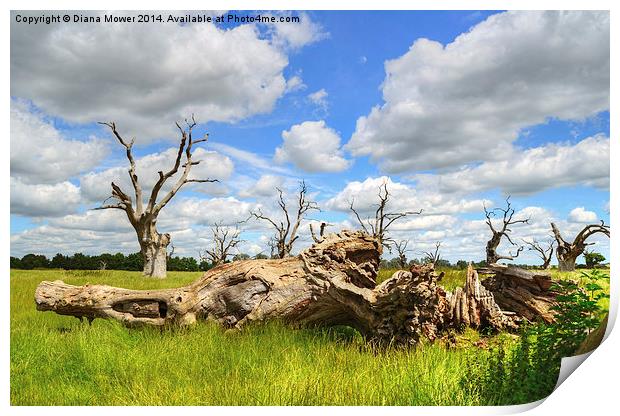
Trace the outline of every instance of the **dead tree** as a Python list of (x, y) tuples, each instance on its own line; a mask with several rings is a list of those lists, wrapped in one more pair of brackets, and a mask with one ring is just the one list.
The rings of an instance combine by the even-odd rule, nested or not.
[(586, 225), (576, 236), (572, 243), (565, 241), (561, 235), (557, 226), (553, 223), (551, 223), (551, 228), (557, 243), (556, 254), (558, 261), (558, 266), (560, 271), (574, 271), (576, 259), (583, 253), (588, 245), (592, 245), (594, 243), (587, 243), (586, 240), (591, 236), (597, 233), (601, 233), (610, 238), (610, 227), (601, 220), (601, 224), (594, 224)]
[(433, 265), (435, 268), (440, 259), (440, 252), (441, 242), (436, 242), (435, 245), (435, 250), (433, 251), (424, 252), (424, 256), (425, 256), (423, 260), (425, 263), (429, 263)]
[[(530, 219), (513, 219), (515, 211), (509, 200), (510, 196), (506, 197), (506, 208), (495, 208), (489, 211), (484, 205), (484, 210), (486, 218), (486, 222), (492, 232), (492, 238), (487, 242), (486, 249), (486, 264), (492, 264), (496, 263), (500, 260), (513, 260), (518, 257), (518, 256), (523, 249), (523, 246), (518, 247), (515, 255), (509, 252), (508, 255), (500, 255), (497, 253), (497, 249), (501, 242), (502, 237), (505, 237), (511, 245), (516, 246), (510, 237), (509, 233), (512, 231), (509, 226), (520, 223), (528, 223)], [(501, 227), (497, 229), (493, 226), (492, 217), (496, 217), (497, 213), (501, 213), (501, 219), (502, 223)]]
[(447, 293), (438, 283), (439, 277), (434, 272), (432, 265), (412, 266), (410, 270), (400, 270), (378, 286), (376, 280), (379, 266), (380, 246), (377, 239), (362, 232), (343, 231), (338, 234), (330, 234), (297, 256), (270, 260), (250, 260), (228, 263), (210, 270), (192, 284), (180, 288), (157, 290), (134, 290), (98, 285), (74, 286), (58, 281), (40, 283), (35, 292), (35, 301), (38, 310), (92, 320), (96, 318), (116, 319), (128, 326), (145, 325), (163, 326), (191, 324), (197, 320), (212, 320), (227, 328), (240, 329), (247, 323), (272, 320), (282, 321), (294, 327), (347, 325), (355, 328), (368, 339), (380, 342), (411, 345), (423, 338), (433, 340), (452, 328), (467, 326), (495, 330), (514, 329), (525, 320), (553, 320), (554, 292), (549, 290), (552, 284), (549, 276), (512, 267), (492, 265), (496, 273), (481, 283), (475, 270), (469, 267), (465, 287)]
[[(189, 179), (191, 168), (201, 162), (192, 160), (193, 145), (207, 141), (208, 135), (201, 139), (195, 140), (192, 135), (192, 130), (197, 125), (192, 115), (191, 121), (186, 121), (186, 129), (175, 123), (181, 136), (177, 154), (174, 164), (169, 171), (158, 171), (159, 177), (149, 195), (148, 202), (143, 199), (143, 190), (136, 171), (136, 163), (132, 153), (132, 149), (135, 138), (128, 142), (120, 135), (114, 122), (100, 123), (109, 127), (114, 136), (126, 150), (126, 156), (130, 166), (128, 171), (134, 193), (134, 198), (129, 195), (113, 182), (111, 183), (112, 191), (111, 197), (115, 202), (110, 204), (106, 203), (96, 209), (118, 209), (125, 212), (130, 223), (136, 232), (144, 262), (143, 274), (150, 277), (161, 278), (166, 278), (167, 254), (167, 248), (171, 239), (170, 234), (166, 233), (162, 234), (158, 232), (156, 225), (158, 216), (161, 211), (185, 184), (192, 183), (216, 182), (216, 179)], [(181, 173), (172, 187), (162, 198), (159, 194), (166, 182), (177, 174), (181, 168)]]
[(397, 253), (398, 259), (399, 268), (402, 269), (406, 269), (408, 264), (406, 254), (409, 250), (408, 251), (407, 247), (409, 243), (409, 240), (402, 240), (397, 243), (395, 242), (394, 241), (393, 245)]
[(279, 221), (273, 219), (264, 214), (260, 209), (251, 213), (251, 217), (268, 222), (275, 230), (275, 234), (272, 240), (270, 240), (270, 246), (272, 249), (272, 256), (274, 251), (278, 258), (284, 258), (289, 256), (292, 251), (294, 243), (298, 238), (297, 232), (308, 211), (315, 210), (320, 210), (316, 202), (307, 199), (307, 193), (308, 189), (305, 181), (301, 181), (300, 183), (295, 216), (292, 217), (284, 197), (283, 191), (279, 188), (276, 189), (279, 195), (277, 203), (283, 214), (284, 219)]
[(422, 210), (416, 211), (394, 212), (385, 212), (388, 203), (390, 199), (390, 195), (388, 190), (387, 183), (384, 182), (379, 188), (378, 199), (379, 197), (379, 203), (375, 212), (374, 218), (366, 218), (364, 221), (354, 207), (354, 201), (350, 201), (350, 209), (355, 216), (359, 224), (365, 232), (378, 240), (381, 246), (390, 249), (394, 240), (387, 235), (389, 227), (396, 221), (410, 215), (418, 215), (422, 213)]
[(322, 241), (326, 227), (332, 225), (325, 222), (321, 222), (319, 228), (319, 234), (318, 236), (316, 235), (312, 224), (309, 224), (309, 226), (312, 238), (313, 238), (314, 242), (318, 243)]
[(217, 223), (211, 228), (212, 236), (212, 242), (211, 247), (199, 252), (201, 260), (209, 262), (214, 267), (219, 265), (225, 263), (228, 258), (231, 254), (230, 251), (236, 247), (243, 241), (240, 237), (240, 231), (238, 227), (233, 228), (227, 227), (223, 227), (221, 223)]
[(528, 251), (536, 251), (538, 256), (540, 257), (543, 262), (541, 266), (542, 269), (545, 270), (549, 269), (552, 256), (554, 251), (554, 247), (555, 241), (550, 241), (546, 243), (546, 246), (544, 246), (539, 242), (535, 238), (531, 242), (523, 239), (523, 242), (529, 246)]

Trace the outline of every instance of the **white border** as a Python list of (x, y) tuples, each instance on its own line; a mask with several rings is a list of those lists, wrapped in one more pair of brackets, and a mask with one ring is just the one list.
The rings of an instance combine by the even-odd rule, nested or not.
[[(473, 415), (514, 413), (533, 408), (528, 414), (547, 415), (551, 413), (576, 414), (607, 412), (619, 401), (617, 389), (619, 338), (616, 331), (610, 332), (614, 324), (618, 308), (617, 272), (616, 259), (620, 258), (618, 246), (611, 241), (612, 271), (612, 298), (610, 304), (610, 321), (605, 341), (587, 360), (587, 364), (578, 368), (548, 399), (533, 404), (500, 408), (496, 407), (428, 407), (415, 408), (391, 407), (387, 408), (365, 407), (326, 407), (319, 410), (311, 407), (299, 408), (273, 407), (179, 408), (179, 412), (197, 414), (208, 412), (231, 414), (251, 412), (259, 415), (292, 413), (315, 416), (316, 411), (331, 413), (349, 413), (373, 415), (383, 413), (409, 415), (413, 412), (418, 413)], [(383, 0), (379, 2), (334, 0), (296, 1), (273, 0), (253, 1), (225, 1), (195, 2), (180, 0), (170, 3), (159, 0), (126, 2), (117, 0), (84, 2), (73, 0), (56, 1), (53, 5), (41, 0), (35, 1), (19, 1), (9, 0), (2, 3), (5, 8), (4, 18), (9, 20), (9, 10), (14, 9), (93, 9), (109, 10), (154, 9), (281, 10), (399, 10), (403, 9), (422, 10), (475, 10), (479, 9), (500, 10), (508, 9), (531, 10), (558, 9), (611, 10), (611, 39), (619, 39), (615, 23), (614, 6), (620, 2), (597, 0), (582, 1), (526, 0), (511, 3), (504, 1), (413, 1)], [(81, 407), (57, 408), (9, 407), (10, 400), (9, 311), (9, 277), (4, 273), (4, 301), (0, 303), (1, 347), (3, 359), (1, 363), (2, 373), (0, 405), (11, 414), (28, 415), (41, 412), (68, 415), (98, 414), (109, 416), (109, 412), (166, 414), (177, 409), (163, 408), (87, 408)], [(2, 106), (5, 121), (2, 157), (4, 173), (1, 177), (4, 199), (2, 207), (2, 224), (4, 237), (1, 241), (5, 272), (9, 267), (10, 245), (7, 236), (10, 232), (9, 193), (10, 162), (9, 155), (9, 98), (10, 94), (9, 57), (10, 23), (2, 26), (2, 47), (5, 60), (2, 66), (5, 96)], [(620, 160), (614, 134), (618, 127), (617, 117), (611, 116), (611, 189), (616, 189)], [(617, 73), (617, 54), (612, 41), (611, 56), (611, 74)], [(619, 207), (617, 193), (611, 193), (610, 207)], [(615, 108), (613, 103), (616, 83), (612, 76), (611, 85), (611, 108)], [(610, 221), (615, 224), (616, 216), (613, 210)]]

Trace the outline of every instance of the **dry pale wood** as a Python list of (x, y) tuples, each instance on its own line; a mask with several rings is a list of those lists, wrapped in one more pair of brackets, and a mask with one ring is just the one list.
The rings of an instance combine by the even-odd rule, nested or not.
[(586, 240), (594, 234), (601, 233), (610, 238), (610, 227), (601, 220), (601, 224), (594, 224), (586, 225), (576, 236), (572, 242), (565, 241), (555, 223), (551, 223), (552, 232), (557, 243), (556, 254), (558, 261), (558, 267), (560, 271), (574, 271), (576, 260), (581, 254), (583, 254), (587, 246), (594, 243), (587, 243)]
[[(470, 326), (475, 328), (514, 329), (522, 317), (536, 319), (534, 311), (540, 312), (544, 319), (547, 310), (529, 305), (546, 296), (546, 290), (537, 283), (537, 276), (501, 267), (494, 278), (514, 282), (505, 284), (510, 291), (530, 291), (535, 300), (496, 292), (485, 282), (481, 283), (475, 270), (468, 268), (466, 285), (451, 294), (438, 285), (442, 275), (435, 273), (432, 265), (414, 266), (409, 270), (398, 271), (383, 283), (376, 285), (381, 247), (380, 241), (363, 232), (344, 231), (338, 234), (330, 234), (297, 256), (283, 259), (240, 261), (221, 265), (207, 272), (195, 282), (183, 288), (159, 290), (132, 290), (100, 285), (72, 286), (59, 281), (40, 283), (35, 294), (37, 309), (86, 319), (105, 318), (116, 319), (129, 326), (142, 325), (187, 325), (199, 320), (213, 320), (228, 328), (240, 328), (252, 321), (281, 320), (293, 326), (321, 326), (346, 325), (355, 328), (369, 340), (402, 344), (414, 344), (422, 338), (433, 340), (449, 329)], [(512, 304), (497, 302), (500, 296), (522, 304), (511, 308)], [(538, 285), (539, 291), (533, 292), (532, 285)]]
[[(192, 166), (200, 164), (201, 160), (193, 160), (193, 146), (207, 141), (208, 135), (201, 139), (194, 139), (193, 134), (193, 129), (197, 124), (192, 115), (191, 121), (186, 120), (187, 125), (185, 129), (176, 124), (181, 136), (175, 162), (170, 170), (158, 172), (158, 179), (152, 189), (146, 207), (143, 200), (143, 190), (136, 171), (136, 164), (132, 151), (135, 139), (128, 141), (123, 138), (117, 129), (114, 122), (99, 123), (108, 127), (119, 142), (126, 150), (126, 154), (130, 167), (128, 171), (133, 189), (133, 198), (122, 190), (117, 184), (111, 182), (112, 194), (107, 200), (111, 199), (116, 202), (110, 204), (105, 202), (94, 210), (117, 209), (124, 211), (136, 234), (144, 262), (143, 273), (147, 276), (157, 278), (166, 278), (168, 252), (167, 248), (171, 240), (170, 233), (160, 233), (157, 229), (157, 219), (160, 212), (185, 184), (192, 183), (204, 183), (217, 182), (217, 179), (195, 179), (189, 178)], [(178, 178), (167, 193), (160, 198), (160, 193), (166, 182), (176, 176)]]

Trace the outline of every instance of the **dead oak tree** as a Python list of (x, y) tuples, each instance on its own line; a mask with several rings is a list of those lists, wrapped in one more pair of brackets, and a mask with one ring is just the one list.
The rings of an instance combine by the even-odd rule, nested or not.
[(297, 205), (294, 218), (289, 211), (290, 208), (285, 200), (283, 191), (279, 188), (275, 188), (279, 195), (277, 203), (283, 215), (284, 219), (279, 221), (268, 216), (259, 209), (251, 213), (251, 217), (269, 223), (275, 230), (275, 234), (270, 241), (269, 244), (272, 250), (272, 258), (274, 255), (281, 259), (289, 256), (298, 237), (297, 233), (302, 222), (305, 218), (308, 211), (314, 210), (318, 211), (320, 210), (316, 202), (309, 200), (307, 195), (308, 189), (305, 181), (301, 181), (297, 198)]
[(531, 241), (523, 240), (524, 243), (529, 246), (528, 251), (536, 251), (539, 256), (543, 262), (541, 266), (542, 269), (545, 270), (549, 269), (552, 257), (554, 250), (554, 241), (550, 241), (546, 243), (546, 246), (544, 246), (539, 242), (535, 238)]
[(440, 259), (440, 254), (441, 242), (436, 242), (435, 245), (435, 250), (433, 251), (424, 252), (424, 257), (423, 261), (426, 263), (431, 263), (435, 268)]
[(558, 267), (560, 271), (574, 271), (576, 259), (582, 254), (583, 254), (587, 246), (594, 243), (587, 243), (586, 240), (593, 235), (600, 232), (610, 238), (610, 227), (601, 220), (601, 224), (594, 224), (586, 225), (577, 235), (574, 240), (570, 243), (563, 239), (557, 226), (553, 223), (551, 223), (551, 228), (557, 243), (556, 254), (558, 261)]
[(354, 201), (350, 201), (350, 209), (353, 213), (362, 229), (377, 240), (381, 246), (389, 249), (394, 240), (388, 236), (388, 228), (396, 221), (410, 215), (418, 215), (422, 213), (422, 210), (416, 211), (392, 212), (386, 212), (387, 205), (390, 200), (390, 194), (386, 183), (384, 182), (379, 188), (378, 196), (379, 200), (374, 218), (366, 218), (364, 221), (354, 207)]
[[(112, 181), (112, 195), (107, 199), (112, 199), (116, 202), (111, 204), (105, 203), (96, 209), (118, 209), (125, 212), (129, 221), (136, 233), (144, 263), (143, 274), (150, 277), (161, 278), (166, 278), (167, 260), (167, 248), (171, 239), (170, 234), (158, 232), (156, 225), (159, 213), (186, 183), (195, 183), (216, 182), (218, 179), (190, 179), (189, 175), (192, 167), (202, 162), (192, 160), (193, 145), (207, 141), (208, 135), (201, 139), (195, 140), (192, 135), (196, 122), (193, 116), (190, 121), (186, 120), (185, 129), (176, 123), (181, 137), (175, 162), (170, 170), (158, 172), (159, 177), (151, 191), (148, 200), (144, 200), (143, 190), (136, 171), (136, 163), (132, 151), (135, 139), (128, 141), (124, 139), (118, 131), (114, 122), (100, 123), (108, 127), (119, 142), (126, 150), (126, 156), (130, 166), (128, 171), (133, 189), (133, 198)], [(167, 181), (176, 175), (181, 168), (181, 173), (172, 186), (160, 199), (159, 195)]]
[(392, 243), (397, 254), (398, 262), (400, 269), (406, 269), (408, 264), (406, 252), (412, 251), (407, 248), (410, 240), (400, 240), (402, 241)]
[[(506, 208), (495, 208), (490, 211), (483, 205), (487, 224), (492, 232), (492, 236), (488, 241), (486, 247), (486, 262), (488, 265), (497, 263), (500, 260), (515, 260), (523, 249), (523, 246), (518, 247), (515, 255), (509, 252), (508, 255), (498, 255), (497, 250), (504, 236), (511, 245), (516, 246), (508, 234), (512, 231), (509, 226), (520, 223), (528, 223), (530, 219), (513, 219), (515, 211), (510, 202), (510, 195), (506, 199)], [(496, 217), (497, 213), (502, 213), (499, 219), (502, 223), (499, 228), (495, 228), (493, 224), (492, 217)]]
[(40, 283), (35, 292), (35, 301), (38, 310), (92, 320), (96, 318), (116, 319), (128, 326), (145, 325), (187, 325), (199, 320), (212, 320), (227, 328), (240, 329), (248, 323), (273, 320), (282, 321), (294, 327), (347, 325), (357, 329), (367, 339), (380, 342), (411, 345), (423, 338), (433, 340), (450, 330), (464, 327), (487, 328), (494, 330), (515, 329), (523, 319), (552, 321), (556, 293), (551, 290), (553, 283), (548, 275), (508, 266), (491, 265), (494, 275), (481, 282), (475, 270), (469, 266), (465, 286), (450, 293), (438, 285), (440, 276), (435, 275), (432, 265), (414, 265), (408, 270), (401, 270), (380, 284), (376, 284), (381, 247), (376, 239), (362, 232), (343, 231), (337, 234), (330, 234), (295, 257), (267, 260), (247, 260), (224, 264), (210, 270), (194, 282), (184, 287), (158, 290), (134, 290), (98, 285), (74, 286), (58, 281)]
[(240, 238), (240, 231), (238, 227), (233, 228), (229, 227), (225, 227), (220, 223), (216, 223), (211, 229), (212, 236), (211, 247), (198, 252), (201, 260), (209, 262), (214, 267), (219, 265), (225, 263), (228, 257), (232, 255), (230, 251), (244, 241)]

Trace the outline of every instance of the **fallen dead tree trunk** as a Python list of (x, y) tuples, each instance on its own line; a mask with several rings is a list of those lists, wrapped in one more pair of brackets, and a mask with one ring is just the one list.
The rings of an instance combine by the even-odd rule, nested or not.
[(558, 293), (552, 289), (554, 282), (549, 274), (545, 272), (527, 270), (510, 265), (490, 264), (489, 269), (495, 274), (483, 281), (483, 286), (494, 294), (494, 299), (497, 305), (504, 310), (515, 312), (516, 316), (531, 321), (542, 320), (548, 324), (554, 321), (554, 313), (550, 308), (556, 303), (555, 299)]
[(59, 281), (40, 283), (35, 294), (37, 309), (86, 319), (107, 318), (119, 320), (128, 326), (145, 325), (187, 325), (199, 320), (214, 320), (227, 328), (240, 328), (248, 322), (278, 319), (295, 326), (322, 326), (345, 325), (355, 328), (370, 340), (412, 345), (423, 337), (432, 340), (449, 328), (459, 328), (464, 325), (478, 328), (509, 329), (516, 327), (516, 314), (504, 310), (496, 302), (494, 292), (481, 284), (475, 271), (469, 267), (466, 286), (450, 294), (437, 284), (442, 275), (435, 274), (432, 265), (415, 266), (409, 271), (399, 271), (379, 285), (375, 285), (381, 248), (377, 240), (362, 232), (343, 232), (327, 236), (296, 257), (273, 260), (247, 260), (221, 265), (207, 272), (195, 282), (182, 288), (158, 290), (131, 290), (100, 285), (72, 286)]

